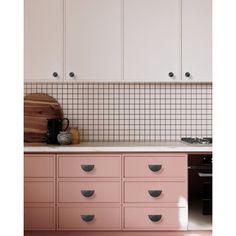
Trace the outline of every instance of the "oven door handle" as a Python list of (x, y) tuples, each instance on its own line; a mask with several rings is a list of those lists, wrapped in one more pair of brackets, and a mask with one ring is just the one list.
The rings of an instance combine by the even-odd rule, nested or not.
[(204, 173), (198, 172), (199, 177), (204, 177), (202, 178), (207, 177), (212, 177), (212, 173)]

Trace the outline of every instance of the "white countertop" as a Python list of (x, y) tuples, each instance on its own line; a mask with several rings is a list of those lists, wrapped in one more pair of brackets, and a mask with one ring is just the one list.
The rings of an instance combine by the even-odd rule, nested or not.
[(64, 153), (66, 152), (70, 153), (77, 152), (212, 152), (212, 146), (208, 144), (188, 144), (181, 142), (85, 142), (75, 145), (50, 145), (43, 143), (25, 143), (24, 148), (24, 152), (29, 152), (42, 153), (47, 152), (60, 153)]

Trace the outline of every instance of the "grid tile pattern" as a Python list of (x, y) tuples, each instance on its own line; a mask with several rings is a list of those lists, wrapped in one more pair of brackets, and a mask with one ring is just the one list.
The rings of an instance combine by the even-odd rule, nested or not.
[(46, 93), (57, 99), (63, 109), (65, 117), (69, 118), (71, 125), (79, 128), (82, 141), (147, 141), (176, 141), (183, 137), (212, 137), (212, 84), (169, 84), (147, 83), (82, 83), (78, 84), (74, 83), (25, 83), (24, 94), (37, 93)]

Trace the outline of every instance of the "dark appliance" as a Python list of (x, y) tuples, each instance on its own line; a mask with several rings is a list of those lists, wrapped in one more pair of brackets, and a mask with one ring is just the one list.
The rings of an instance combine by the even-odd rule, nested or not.
[(189, 230), (211, 230), (212, 220), (212, 154), (189, 154), (188, 159), (188, 195), (189, 217)]
[(50, 144), (58, 144), (57, 135), (58, 135), (60, 131), (62, 131), (63, 121), (65, 121), (67, 122), (66, 126), (63, 130), (64, 131), (66, 131), (69, 126), (69, 120), (66, 118), (62, 119), (55, 118), (57, 119), (48, 119), (47, 128), (47, 133), (46, 135), (47, 139), (47, 143)]
[(205, 138), (207, 137), (203, 138), (196, 138), (198, 137), (194, 138), (188, 137), (185, 137), (181, 138), (181, 141), (186, 143), (193, 144), (212, 144), (212, 138)]

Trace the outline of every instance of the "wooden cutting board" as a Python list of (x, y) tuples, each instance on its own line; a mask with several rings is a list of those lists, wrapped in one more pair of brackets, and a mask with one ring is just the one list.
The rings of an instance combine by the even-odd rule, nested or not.
[(56, 118), (63, 119), (63, 112), (59, 103), (52, 97), (46, 94), (40, 93), (33, 93), (35, 94), (30, 94), (24, 97), (24, 141), (27, 142), (46, 142), (47, 123), (47, 119), (51, 119)]

